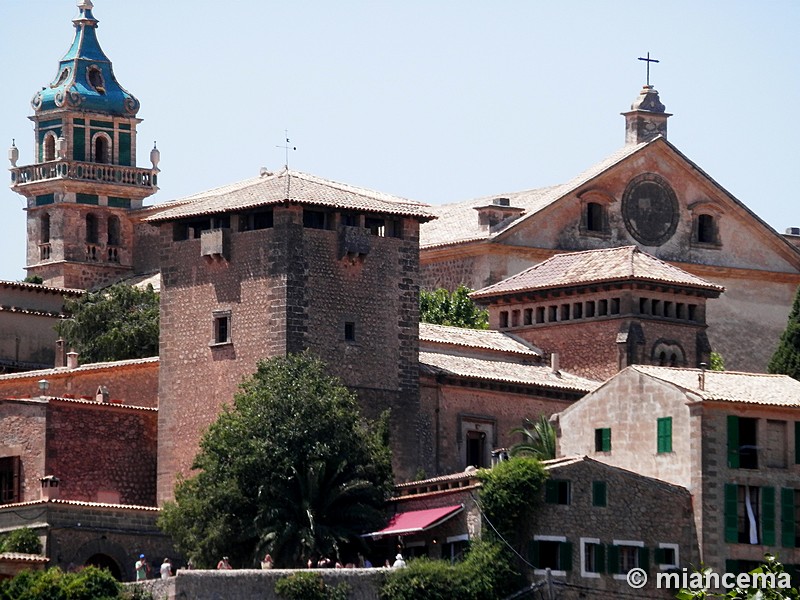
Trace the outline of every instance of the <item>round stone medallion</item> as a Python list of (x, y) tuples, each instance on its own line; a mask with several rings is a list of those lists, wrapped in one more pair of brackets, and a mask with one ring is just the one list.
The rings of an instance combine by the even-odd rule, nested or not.
[(665, 179), (656, 174), (648, 173), (638, 176), (629, 182), (625, 190), (622, 201), (622, 212), (627, 230), (637, 241), (647, 246), (659, 246), (669, 240), (676, 231), (679, 217), (679, 211), (677, 199), (674, 192)]

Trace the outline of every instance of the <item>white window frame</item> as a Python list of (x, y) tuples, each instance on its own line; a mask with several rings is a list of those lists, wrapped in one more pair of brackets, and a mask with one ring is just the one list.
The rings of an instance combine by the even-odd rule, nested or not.
[(588, 578), (601, 578), (601, 572), (590, 572), (586, 570), (585, 557), (585, 549), (587, 545), (600, 545), (600, 541), (599, 538), (588, 538), (580, 537), (580, 565), (581, 577)]
[[(545, 541), (565, 543), (567, 542), (566, 536), (537, 535), (534, 535), (534, 541)], [(552, 576), (566, 577), (567, 573), (565, 570), (551, 570), (550, 572)], [(534, 574), (539, 575), (546, 575), (547, 569), (534, 568)]]
[[(612, 540), (612, 545), (617, 546), (630, 546), (642, 548), (644, 547), (644, 541), (628, 540)], [(617, 580), (626, 580), (627, 576), (627, 573), (615, 573), (611, 576)]]
[(675, 562), (674, 564), (662, 563), (658, 565), (658, 569), (663, 572), (671, 569), (678, 568), (680, 561), (679, 548), (679, 544), (671, 543), (659, 543), (658, 546), (659, 549), (674, 549)]

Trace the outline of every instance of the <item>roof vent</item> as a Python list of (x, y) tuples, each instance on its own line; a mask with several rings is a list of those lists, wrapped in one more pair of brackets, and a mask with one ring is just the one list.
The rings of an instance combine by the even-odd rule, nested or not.
[(800, 227), (790, 227), (786, 229), (785, 233), (789, 235), (800, 235)]
[(261, 167), (259, 173), (260, 177), (266, 177), (271, 176), (274, 174), (266, 167)]
[(499, 198), (495, 198), (492, 200), (492, 204), (498, 206), (503, 206), (507, 207), (510, 206), (510, 199), (501, 197)]

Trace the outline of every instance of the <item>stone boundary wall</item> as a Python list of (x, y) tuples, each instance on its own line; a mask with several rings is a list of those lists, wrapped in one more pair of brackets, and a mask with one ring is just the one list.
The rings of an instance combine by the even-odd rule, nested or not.
[[(234, 570), (228, 571), (179, 569), (175, 577), (165, 581), (153, 580), (143, 583), (132, 583), (127, 585), (143, 587), (152, 592), (154, 600), (284, 600), (274, 592), (276, 581), (297, 572), (289, 569), (263, 570)], [(370, 569), (314, 569), (308, 571), (321, 573), (327, 585), (335, 586), (345, 582), (349, 587), (348, 600), (378, 600), (379, 590), (389, 570), (384, 568), (372, 568)]]

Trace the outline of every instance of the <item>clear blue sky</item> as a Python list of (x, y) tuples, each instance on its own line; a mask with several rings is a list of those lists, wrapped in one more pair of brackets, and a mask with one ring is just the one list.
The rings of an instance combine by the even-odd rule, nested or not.
[[(333, 0), (185, 0), (151, 1), (95, 0), (94, 14), (100, 21), (99, 38), (121, 84), (141, 101), (138, 164), (146, 167), (154, 139), (162, 152), (160, 187), (152, 202), (161, 202), (257, 175), (261, 166), (278, 168), (284, 164), (284, 128), (298, 149), (289, 156), (291, 168), (433, 204), (562, 183), (612, 152), (624, 142), (624, 112), (645, 82), (645, 64), (636, 59), (649, 52), (662, 62), (652, 67), (651, 79), (670, 113), (669, 140), (778, 231), (800, 224), (800, 191), (792, 178), (800, 173), (800, 121), (796, 115), (800, 100), (800, 3), (796, 0), (675, 0), (659, 4), (625, 0)], [(33, 161), (30, 97), (54, 78), (58, 61), (70, 45), (77, 8), (75, 0), (0, 0), (4, 86), (0, 98), (0, 144), (16, 139), (23, 165)], [(22, 198), (8, 190), (1, 192), (0, 280), (24, 278), (25, 226)]]

